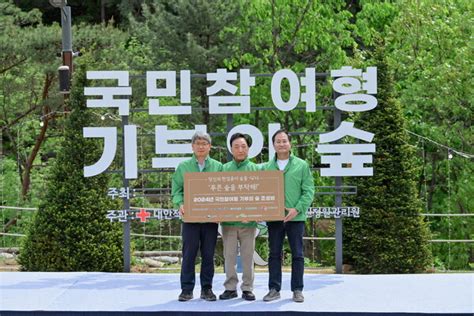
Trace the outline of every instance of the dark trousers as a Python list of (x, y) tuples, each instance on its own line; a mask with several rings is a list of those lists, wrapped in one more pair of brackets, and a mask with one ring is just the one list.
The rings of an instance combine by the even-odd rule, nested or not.
[(303, 290), (304, 259), (303, 250), (303, 238), (305, 226), (305, 222), (303, 221), (286, 222), (280, 221), (274, 222), (267, 222), (269, 237), (269, 289), (281, 290), (282, 274), (282, 267), (283, 245), (285, 234), (287, 234), (292, 256), (291, 285), (291, 291), (299, 290)]
[(201, 264), (200, 280), (202, 289), (212, 288), (212, 282), (214, 274), (214, 254), (217, 238), (218, 224), (214, 223), (182, 223), (182, 262), (180, 279), (181, 283), (181, 290), (193, 291), (195, 284), (195, 263), (198, 251), (200, 250), (202, 259)]

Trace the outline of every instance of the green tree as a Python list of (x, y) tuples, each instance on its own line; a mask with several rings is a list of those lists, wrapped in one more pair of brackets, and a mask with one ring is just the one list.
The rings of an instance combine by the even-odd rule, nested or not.
[(378, 69), (378, 105), (376, 109), (362, 114), (357, 120), (356, 126), (361, 129), (375, 133), (374, 142), (376, 146), (376, 152), (373, 157), (374, 176), (370, 177), (357, 177), (351, 180), (352, 184), (357, 186), (359, 192), (349, 202), (361, 208), (361, 217), (357, 219), (352, 219), (344, 221), (344, 252), (346, 262), (352, 265), (355, 271), (361, 273), (406, 273), (423, 272), (431, 263), (431, 256), (429, 242), (429, 231), (421, 215), (421, 206), (417, 195), (416, 182), (418, 171), (413, 149), (408, 143), (409, 138), (405, 128), (405, 122), (399, 102), (394, 98), (392, 77), (384, 59), (384, 50), (380, 46), (371, 61)]
[[(190, 1), (186, 0), (173, 1), (163, 0), (155, 0), (152, 5), (143, 5), (143, 19), (131, 18), (131, 33), (144, 45), (149, 46), (154, 69), (175, 70), (188, 69), (195, 74), (204, 74), (208, 72), (213, 72), (218, 68), (225, 68), (224, 59), (231, 55), (240, 39), (234, 34), (232, 25), (238, 23), (241, 13), (241, 8), (239, 2), (220, 0), (216, 1), (194, 0)], [(206, 80), (193, 80), (192, 85), (194, 100), (199, 108), (208, 108), (208, 98), (206, 92)], [(201, 117), (207, 125), (211, 120), (208, 111), (202, 111), (202, 116), (196, 116), (201, 123)], [(222, 125), (222, 120), (212, 121), (212, 125)], [(193, 117), (190, 121), (197, 121)]]
[[(471, 179), (474, 172), (474, 128), (472, 124), (473, 110), (473, 48), (472, 43), (474, 2), (467, 0), (454, 1), (433, 0), (429, 1), (399, 1), (397, 5), (400, 12), (394, 20), (386, 37), (388, 63), (394, 74), (396, 96), (401, 103), (408, 122), (407, 127), (410, 131), (434, 141), (418, 138), (419, 156), (423, 166), (418, 178), (419, 197), (423, 199), (425, 212), (441, 214), (453, 213), (464, 214), (472, 213), (474, 209), (474, 201), (471, 197), (474, 191), (474, 183)], [(429, 217), (434, 239), (459, 239), (472, 240), (474, 236), (474, 217)], [(433, 252), (440, 264), (452, 269), (466, 269), (474, 259), (474, 247), (467, 243), (436, 243), (433, 247)], [(448, 160), (448, 149), (438, 144), (456, 149), (452, 159)]]
[[(275, 0), (273, 1), (243, 1), (243, 18), (237, 26), (236, 32), (245, 39), (245, 46), (225, 61), (229, 68), (250, 68), (253, 73), (262, 73), (271, 74), (283, 68), (289, 68), (298, 73), (304, 73), (305, 68), (313, 67), (320, 73), (346, 65), (356, 46), (352, 33), (353, 26), (351, 20), (352, 14), (348, 9), (349, 3), (341, 0), (322, 1), (302, 0)], [(292, 111), (253, 110), (250, 115), (240, 115), (235, 118), (236, 123), (250, 123), (265, 132), (269, 123), (279, 123), (290, 131), (301, 133), (293, 137), (295, 155), (306, 158), (311, 165), (316, 168), (320, 167), (319, 158), (313, 147), (317, 140), (317, 135), (308, 135), (307, 132), (320, 132), (328, 130), (333, 118), (333, 112), (322, 110), (320, 106), (331, 106), (332, 100), (331, 86), (327, 77), (316, 77), (316, 96), (317, 110), (312, 113), (305, 110), (306, 105), (302, 102)], [(252, 107), (273, 108), (273, 103), (270, 93), (270, 77), (257, 77), (255, 86), (252, 90)], [(332, 264), (334, 256), (334, 244), (326, 241), (305, 242), (305, 254), (315, 254), (316, 260)], [(334, 221), (321, 219), (317, 221), (308, 220), (306, 227), (308, 234), (316, 232), (320, 237), (329, 237), (334, 235)], [(332, 205), (335, 199), (331, 196), (316, 196), (314, 205)], [(320, 186), (334, 185), (333, 179), (319, 177), (315, 171), (315, 185)], [(282, 98), (288, 101), (289, 95), (288, 85), (282, 84)], [(261, 158), (264, 162), (268, 158), (265, 151)], [(305, 91), (302, 85), (301, 92)]]
[[(57, 26), (47, 27), (41, 24), (41, 15), (38, 10), (23, 12), (11, 3), (0, 3), (0, 22), (2, 29), (0, 37), (0, 58), (2, 65), (0, 72), (0, 88), (2, 92), (0, 121), (0, 125), (4, 139), (4, 149), (7, 154), (13, 152), (17, 161), (22, 187), (21, 193), (22, 199), (26, 199), (31, 183), (31, 173), (36, 159), (45, 140), (49, 124), (54, 117), (51, 113), (58, 109), (58, 94), (52, 93), (52, 85), (55, 80), (56, 66), (48, 61), (59, 49), (59, 30)], [(23, 35), (17, 40), (11, 40), (19, 33)], [(41, 116), (43, 124), (39, 125)]]
[[(385, 53), (389, 67), (393, 72), (395, 81), (394, 89), (397, 98), (400, 102), (407, 121), (407, 129), (421, 136), (411, 134), (410, 142), (418, 147), (416, 158), (422, 167), (418, 176), (418, 187), (419, 197), (423, 202), (424, 213), (455, 213), (468, 214), (473, 208), (473, 201), (469, 198), (474, 190), (474, 182), (467, 180), (474, 171), (473, 157), (472, 106), (472, 46), (469, 41), (472, 34), (472, 23), (465, 23), (472, 20), (473, 1), (387, 1), (364, 0), (359, 2), (354, 31), (363, 58), (365, 50), (374, 50), (378, 40), (384, 37), (386, 45)], [(469, 262), (474, 261), (474, 247), (468, 243), (443, 243), (433, 243), (433, 254), (435, 258), (435, 265), (441, 269), (469, 269)], [(474, 239), (474, 221), (472, 217), (437, 217), (428, 217), (433, 239)], [(447, 146), (454, 148), (450, 161)]]
[[(55, 55), (61, 51), (60, 28), (57, 23), (50, 25), (42, 24), (40, 11), (36, 9), (26, 12), (21, 10), (10, 1), (0, 3), (0, 62), (0, 98), (1, 160), (0, 169), (3, 175), (1, 188), (2, 205), (15, 206), (37, 207), (44, 198), (44, 180), (54, 159), (59, 151), (63, 135), (63, 126), (61, 118), (64, 113), (64, 100), (57, 88), (57, 68), (62, 60)], [(110, 25), (96, 25), (81, 24), (73, 26), (74, 48), (90, 54), (94, 65), (113, 65), (118, 68), (127, 69), (128, 65), (143, 64), (140, 48), (127, 42), (128, 35)], [(2, 211), (3, 232), (25, 233), (25, 223), (31, 221), (32, 213), (21, 211)], [(11, 237), (3, 236), (3, 241), (10, 246), (19, 246), (18, 237), (13, 241)], [(9, 161), (16, 161), (16, 166), (12, 169)], [(9, 188), (8, 183), (16, 185)], [(59, 19), (59, 10), (55, 9), (57, 14)], [(12, 195), (11, 191), (19, 194)], [(109, 68), (103, 66), (101, 70)]]
[(83, 89), (85, 85), (85, 71), (83, 66), (76, 72), (70, 104), (71, 112), (67, 118), (64, 134), (65, 139), (48, 183), (45, 199), (41, 205), (23, 245), (22, 251), (19, 259), (23, 269), (30, 271), (120, 271), (122, 266), (121, 228), (120, 224), (110, 222), (105, 218), (107, 210), (116, 208), (117, 204), (107, 197), (108, 176), (104, 174), (89, 178), (83, 177), (83, 167), (94, 163), (100, 155), (101, 150), (94, 140), (83, 138), (82, 133), (83, 127), (92, 125), (92, 113), (86, 110)]

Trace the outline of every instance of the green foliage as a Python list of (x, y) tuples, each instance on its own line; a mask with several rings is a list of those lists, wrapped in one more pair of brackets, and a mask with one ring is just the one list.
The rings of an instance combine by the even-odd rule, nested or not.
[(208, 1), (198, 0), (188, 1), (180, 0), (178, 1), (154, 1), (153, 5), (145, 5), (143, 11), (144, 23), (132, 19), (132, 33), (139, 39), (150, 46), (153, 52), (154, 65), (164, 68), (179, 69), (186, 67), (197, 73), (205, 73), (213, 70), (222, 65), (224, 58), (229, 56), (230, 48), (235, 40), (231, 38), (231, 35), (227, 28), (233, 21), (237, 21), (239, 14), (239, 5), (233, 2), (225, 1)]
[(1, 198), (0, 205), (16, 205), (19, 199), (19, 179), (17, 171), (16, 163), (13, 159), (7, 158), (2, 158), (0, 162), (1, 167), (0, 182), (0, 186)]
[(363, 2), (361, 10), (356, 15), (356, 20), (354, 33), (359, 40), (362, 47), (371, 47), (377, 44), (377, 41), (384, 37), (387, 31), (390, 30), (390, 26), (393, 20), (397, 15), (399, 11), (397, 7), (393, 2), (368, 0)]
[(281, 0), (275, 1), (255, 1), (245, 2), (242, 25), (239, 32), (250, 32), (248, 40), (253, 47), (248, 51), (242, 52), (229, 62), (236, 67), (251, 67), (260, 71), (275, 71), (284, 67), (297, 67), (297, 72), (303, 68), (316, 65), (325, 71), (328, 67), (341, 65), (346, 59), (346, 51), (350, 51), (356, 45), (351, 35), (351, 14), (345, 7), (345, 1), (338, 0), (321, 2), (301, 0), (290, 1)]
[[(374, 0), (347, 1), (341, 0), (313, 1), (303, 0), (241, 1), (88, 0), (72, 3), (73, 47), (86, 55), (74, 59), (74, 64), (88, 63), (89, 70), (130, 70), (133, 94), (130, 100), (132, 108), (149, 108), (144, 77), (144, 71), (190, 69), (194, 73), (207, 73), (223, 67), (236, 71), (241, 68), (250, 68), (251, 73), (273, 73), (282, 68), (290, 68), (298, 73), (315, 66), (318, 72), (364, 62), (379, 45), (378, 39), (385, 39), (385, 58), (394, 77), (394, 96), (400, 103), (408, 130), (472, 155), (474, 140), (472, 122), (473, 0), (378, 1)], [(63, 97), (57, 91), (57, 68), (62, 60), (55, 55), (61, 50), (60, 10), (41, 0), (2, 0), (0, 6), (0, 123), (2, 141), (1, 204), (34, 207), (47, 200), (46, 180), (55, 157), (62, 151), (63, 120), (56, 118), (49, 122), (47, 133), (31, 169), (30, 194), (21, 197), (23, 171), (40, 133), (39, 118), (51, 111), (63, 112)], [(457, 154), (448, 162), (447, 148), (413, 136), (403, 140), (419, 148), (410, 155), (417, 167), (415, 195), (423, 204), (423, 213), (472, 213), (474, 203), (473, 160)], [(155, 152), (153, 133), (155, 125), (165, 124), (171, 129), (187, 129), (196, 124), (207, 123), (209, 132), (224, 132), (225, 116), (206, 116), (206, 112), (194, 109), (192, 116), (152, 116), (146, 112), (131, 112), (130, 123), (139, 126), (139, 169), (150, 169)], [(280, 123), (291, 131), (329, 131), (333, 112), (317, 110), (314, 114), (296, 109), (288, 112), (252, 110), (250, 115), (234, 115), (234, 124), (252, 124), (265, 133), (269, 123)], [(468, 269), (474, 258), (473, 243), (433, 243), (432, 249), (436, 267), (443, 269)], [(427, 217), (434, 239), (474, 239), (474, 217)], [(334, 262), (334, 242), (322, 240), (305, 243), (305, 252), (327, 266)], [(252, 107), (272, 107), (269, 77), (257, 77), (251, 92)], [(319, 167), (319, 157), (313, 148), (318, 136), (300, 135), (294, 137), (296, 153)], [(143, 173), (131, 183), (131, 187), (168, 188), (171, 173)], [(152, 221), (146, 224), (132, 223), (134, 231), (162, 235), (178, 235), (179, 224)], [(177, 250), (180, 240), (133, 238), (136, 250)], [(4, 224), (16, 219), (17, 224), (9, 227), (8, 232), (24, 233), (31, 213), (15, 211), (1, 211)], [(208, 101), (205, 91), (207, 82), (201, 78), (192, 78), (192, 108), (207, 108)], [(321, 219), (307, 225), (307, 231), (320, 237), (334, 236), (334, 221)], [(317, 78), (317, 106), (332, 105), (332, 90), (327, 81)], [(119, 121), (110, 117), (102, 121), (96, 118), (115, 110), (87, 109), (96, 119), (90, 126), (120, 126)], [(134, 198), (132, 204), (154, 207), (167, 207), (168, 203), (163, 197)], [(212, 156), (225, 162), (224, 136), (216, 136)], [(320, 206), (333, 206), (333, 196), (318, 196), (314, 204)], [(122, 187), (121, 175), (113, 174), (108, 186)], [(17, 237), (2, 237), (3, 245), (19, 245)], [(333, 185), (332, 179), (315, 177), (315, 185)], [(112, 169), (121, 169), (122, 152), (118, 150)], [(177, 98), (160, 98), (162, 105), (179, 105)], [(268, 159), (266, 148), (258, 159), (259, 163)], [(288, 87), (283, 83), (282, 96), (288, 98)], [(264, 250), (267, 243), (257, 241), (257, 245)], [(107, 22), (102, 24), (101, 7)]]
[(82, 138), (82, 128), (89, 125), (91, 121), (91, 113), (86, 110), (83, 89), (85, 82), (85, 70), (82, 66), (75, 75), (74, 86), (71, 97), (71, 111), (66, 122), (65, 131), (65, 139), (51, 174), (47, 187), (47, 192), (31, 227), (22, 249), (20, 260), (23, 269), (30, 271), (120, 271), (122, 266), (121, 231), (120, 225), (116, 223), (110, 223), (105, 217), (107, 209), (113, 209), (118, 206), (106, 196), (108, 177), (104, 174), (89, 178), (83, 177), (83, 166), (93, 164), (102, 151), (93, 140)]
[[(12, 159), (5, 157), (0, 157), (0, 205), (20, 205), (18, 202), (20, 200), (20, 182), (16, 165), (16, 162)], [(0, 209), (1, 225), (2, 231), (8, 233), (23, 233), (31, 220), (32, 214), (31, 212), (23, 212), (12, 209)], [(14, 236), (0, 236), (0, 247), (18, 247), (18, 237)], [(24, 206), (29, 206), (27, 205), (21, 205)]]
[[(411, 131), (462, 152), (474, 154), (474, 128), (472, 124), (473, 110), (473, 52), (472, 39), (474, 20), (472, 13), (474, 9), (474, 1), (436, 1), (401, 1), (398, 5), (400, 11), (387, 35), (387, 59), (396, 81), (395, 92), (402, 105), (408, 122), (407, 128)], [(453, 159), (448, 161), (448, 150), (429, 141), (418, 140), (420, 162), (424, 165), (419, 178), (419, 194), (424, 202), (426, 213), (472, 213), (474, 209), (474, 199), (471, 198), (474, 191), (472, 176), (474, 172), (474, 159), (453, 153)], [(473, 240), (474, 218), (468, 217), (462, 221), (438, 217), (430, 217), (430, 226), (435, 235), (435, 239), (452, 239)], [(472, 244), (462, 243), (436, 244), (432, 252), (442, 260), (447, 268), (467, 269), (474, 258)]]
[(413, 149), (408, 143), (408, 135), (404, 129), (405, 123), (399, 103), (393, 96), (393, 84), (384, 59), (384, 51), (379, 47), (370, 63), (378, 67), (378, 107), (368, 113), (363, 113), (357, 121), (356, 127), (376, 134), (373, 141), (376, 145), (376, 152), (373, 158), (374, 177), (354, 178), (353, 183), (358, 189), (358, 194), (349, 201), (361, 208), (361, 217), (357, 219), (345, 220), (344, 225), (344, 251), (346, 261), (352, 265), (357, 273), (409, 273), (422, 272), (431, 265), (431, 258), (428, 229), (421, 216), (421, 206), (417, 197), (416, 180), (418, 172)]
[[(194, 74), (202, 74), (214, 71), (218, 68), (224, 68), (224, 59), (229, 56), (237, 49), (240, 38), (235, 35), (232, 27), (228, 26), (238, 23), (240, 16), (240, 3), (228, 1), (181, 0), (177, 1), (155, 0), (151, 5), (143, 5), (143, 18), (130, 18), (130, 32), (135, 39), (152, 54), (149, 55), (152, 62), (150, 66), (154, 70), (172, 70), (189, 69)], [(208, 111), (198, 111), (191, 117), (179, 118), (180, 128), (187, 128), (195, 124), (205, 124), (212, 125), (215, 130), (224, 129), (224, 124), (223, 116), (210, 116)], [(206, 81), (202, 79), (192, 79), (192, 103), (199, 108), (208, 108), (208, 98), (206, 94)], [(165, 99), (163, 105), (170, 104)]]

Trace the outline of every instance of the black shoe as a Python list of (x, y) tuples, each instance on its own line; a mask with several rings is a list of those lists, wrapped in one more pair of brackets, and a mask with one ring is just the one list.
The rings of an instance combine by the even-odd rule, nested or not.
[(250, 291), (243, 291), (242, 296), (243, 299), (248, 301), (252, 301), (256, 299), (255, 295)]
[(201, 291), (201, 295), (200, 298), (205, 300), (208, 301), (216, 301), (216, 296), (213, 292), (212, 289), (208, 288), (210, 289), (204, 289)]
[(193, 300), (193, 293), (190, 291), (182, 290), (181, 294), (179, 296), (178, 300), (182, 302), (191, 300), (192, 298)]
[(236, 290), (232, 291), (233, 290), (225, 290), (220, 296), (219, 294), (219, 299), (222, 300), (226, 300), (230, 299), (235, 298), (238, 296)]

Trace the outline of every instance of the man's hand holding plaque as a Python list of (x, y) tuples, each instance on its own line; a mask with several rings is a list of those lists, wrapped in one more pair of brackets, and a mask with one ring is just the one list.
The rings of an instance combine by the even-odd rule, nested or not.
[(201, 173), (186, 173), (184, 179), (184, 206), (179, 210), (183, 215), (183, 222), (222, 222), (237, 221), (242, 222), (280, 220), (286, 219), (284, 213), (285, 207), (284, 203), (283, 176), (282, 171), (250, 171), (248, 172), (223, 172)]

